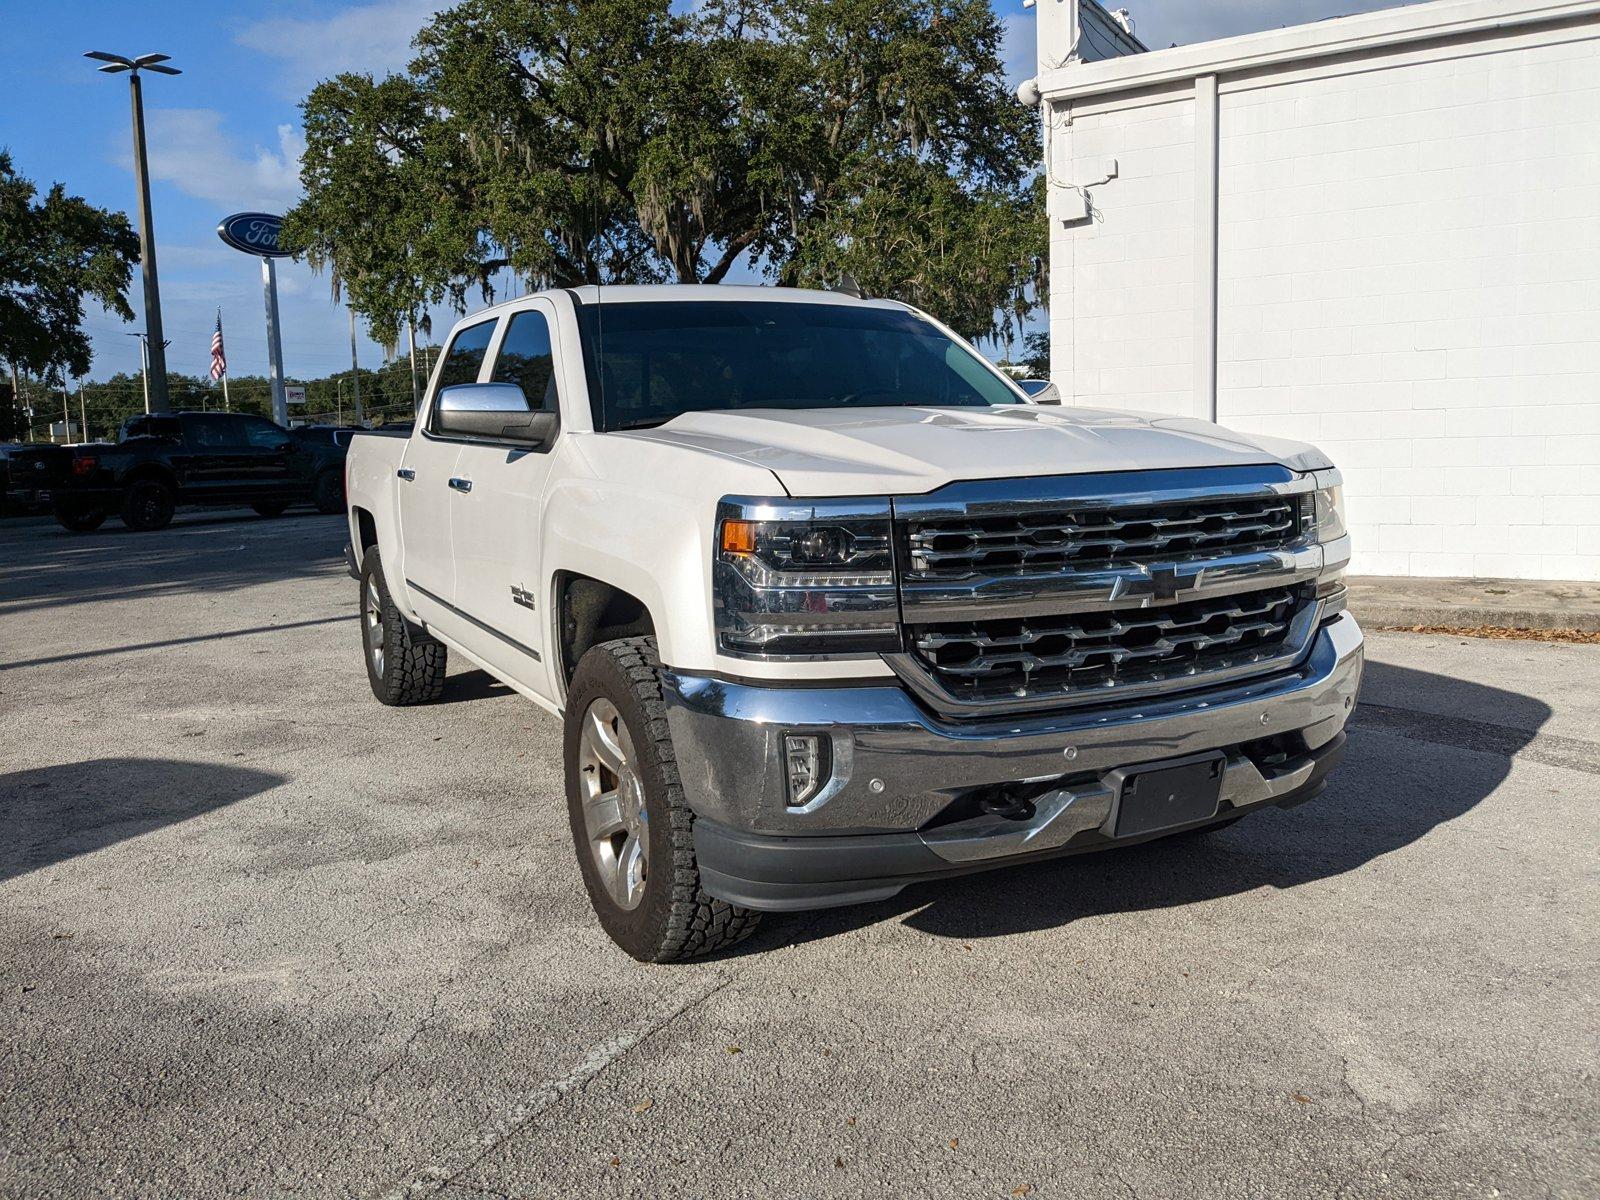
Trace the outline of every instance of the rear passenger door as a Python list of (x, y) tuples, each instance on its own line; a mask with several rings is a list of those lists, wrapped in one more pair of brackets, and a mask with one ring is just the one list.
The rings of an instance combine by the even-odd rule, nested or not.
[[(457, 575), (457, 604), (471, 620), (458, 635), (474, 657), (547, 695), (552, 627), (548, 595), (542, 591), (539, 563), (542, 506), (559, 434), (540, 449), (477, 440), (463, 443), (454, 473), (471, 486), (454, 497), (452, 529)], [(532, 409), (560, 413), (553, 345), (554, 306), (542, 298), (508, 315), (485, 380), (519, 384)]]
[(253, 416), (239, 418), (246, 451), (244, 459), (248, 470), (245, 486), (251, 495), (281, 497), (304, 494), (308, 489), (295, 470), (295, 443), (291, 434), (281, 426), (264, 418)]
[(418, 613), (454, 636), (461, 624), (455, 615), (456, 571), (451, 538), (453, 512), (461, 495), (451, 486), (462, 442), (440, 435), (433, 426), (435, 402), (440, 389), (457, 384), (478, 382), (497, 323), (492, 317), (457, 330), (435, 374), (429, 396), (407, 442), (395, 484), (398, 496), (404, 582)]
[(189, 498), (215, 501), (242, 500), (250, 494), (249, 483), (253, 466), (249, 449), (239, 417), (220, 412), (182, 415), (183, 453), (170, 456)]

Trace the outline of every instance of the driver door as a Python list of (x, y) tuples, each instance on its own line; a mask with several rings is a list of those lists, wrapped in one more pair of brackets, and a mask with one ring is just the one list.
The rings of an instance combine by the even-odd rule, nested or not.
[[(453, 496), (452, 528), (457, 574), (457, 605), (471, 621), (457, 635), (475, 658), (548, 696), (553, 627), (548, 596), (542, 589), (539, 558), (544, 498), (559, 434), (539, 447), (471, 440), (463, 442), (454, 473), (470, 487)], [(527, 307), (510, 314), (494, 350), (485, 382), (518, 384), (532, 411), (560, 413), (553, 333), (556, 328), (554, 306), (538, 298)]]

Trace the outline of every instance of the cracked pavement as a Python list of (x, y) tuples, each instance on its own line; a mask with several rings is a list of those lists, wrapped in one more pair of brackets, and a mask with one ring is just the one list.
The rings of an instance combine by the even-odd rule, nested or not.
[(0, 523), (0, 1194), (7, 1197), (414, 1196), (1535, 1197), (1600, 1195), (1595, 847), (1600, 844), (1600, 647), (1377, 634), (1347, 759), (1323, 799), (1203, 837), (925, 885), (879, 905), (770, 919), (737, 953), (685, 966), (641, 967), (611, 947), (587, 911), (563, 806), (557, 721), (458, 661), (441, 705), (386, 711), (366, 691), (337, 518), (185, 514), (165, 533), (71, 536), (42, 521)]

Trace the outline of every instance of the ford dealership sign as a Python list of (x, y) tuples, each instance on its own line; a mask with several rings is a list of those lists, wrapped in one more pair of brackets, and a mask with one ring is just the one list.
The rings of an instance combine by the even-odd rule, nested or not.
[(279, 242), (282, 220), (281, 216), (257, 212), (243, 212), (226, 217), (217, 228), (218, 236), (227, 244), (241, 251), (258, 256), (271, 257), (288, 256), (289, 252), (280, 248)]

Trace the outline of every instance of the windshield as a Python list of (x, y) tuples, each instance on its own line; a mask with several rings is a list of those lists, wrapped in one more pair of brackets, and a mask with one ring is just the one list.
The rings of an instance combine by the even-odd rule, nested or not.
[(849, 305), (730, 300), (584, 304), (579, 310), (596, 429), (615, 430), (656, 426), (684, 412), (750, 409), (804, 409), (885, 406), (979, 407), (1026, 402), (973, 352), (912, 312)]

